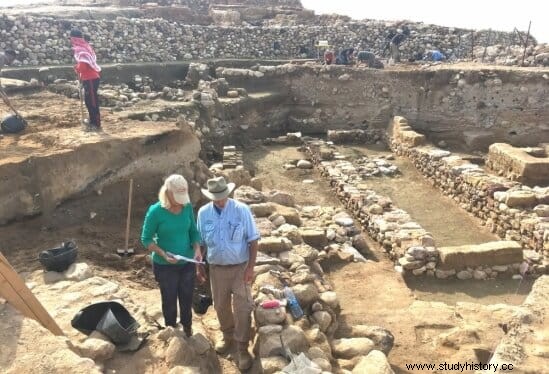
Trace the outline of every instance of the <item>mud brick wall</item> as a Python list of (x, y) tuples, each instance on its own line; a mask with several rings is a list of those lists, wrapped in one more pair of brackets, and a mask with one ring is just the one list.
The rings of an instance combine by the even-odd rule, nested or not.
[[(495, 233), (506, 240), (513, 240), (522, 244), (523, 248), (534, 251), (525, 251), (525, 257), (531, 262), (534, 269), (540, 273), (547, 272), (547, 267), (543, 258), (549, 256), (549, 222), (547, 218), (548, 212), (543, 206), (549, 202), (549, 188), (530, 188), (498, 176), (489, 174), (479, 166), (441, 149), (425, 144), (411, 144), (406, 142), (406, 138), (398, 128), (398, 122), (404, 123), (402, 117), (395, 117), (389, 133), (388, 143), (393, 151), (398, 155), (407, 157), (413, 162), (417, 169), (445, 194), (454, 199), (461, 207), (480, 219)], [(404, 133), (413, 132), (405, 126)]]

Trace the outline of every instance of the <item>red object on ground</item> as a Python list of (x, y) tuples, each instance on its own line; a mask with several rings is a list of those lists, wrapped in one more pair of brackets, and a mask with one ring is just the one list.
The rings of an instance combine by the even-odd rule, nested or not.
[(261, 303), (261, 307), (265, 309), (272, 309), (277, 308), (281, 306), (281, 304), (279, 300), (266, 300)]

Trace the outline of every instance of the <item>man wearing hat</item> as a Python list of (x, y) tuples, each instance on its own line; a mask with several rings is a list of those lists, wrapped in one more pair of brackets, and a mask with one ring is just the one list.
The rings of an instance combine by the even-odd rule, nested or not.
[(207, 189), (202, 189), (202, 193), (212, 201), (201, 208), (198, 213), (197, 226), (207, 250), (207, 258), (210, 268), (211, 285), (214, 305), (223, 334), (223, 340), (216, 344), (216, 351), (221, 354), (227, 353), (231, 348), (233, 342), (237, 342), (238, 356), (238, 365), (240, 370), (248, 370), (254, 361), (248, 351), (251, 327), (251, 314), (253, 307), (253, 300), (250, 287), (253, 277), (260, 234), (257, 229), (251, 212), (248, 206), (228, 197), (235, 187), (235, 183), (227, 183), (223, 176), (207, 180)]

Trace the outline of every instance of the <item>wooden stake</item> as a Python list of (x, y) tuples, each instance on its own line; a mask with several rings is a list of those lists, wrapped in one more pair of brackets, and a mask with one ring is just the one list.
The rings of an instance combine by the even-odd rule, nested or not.
[(124, 248), (125, 252), (129, 254), (129, 248), (128, 248), (130, 240), (130, 223), (132, 215), (132, 206), (133, 184), (133, 178), (131, 178), (130, 181), (130, 191), (128, 195), (128, 216), (126, 220), (126, 244)]
[(6, 258), (0, 253), (0, 296), (4, 298), (25, 316), (36, 320), (55, 335), (60, 336), (64, 335), (64, 333), (40, 302), (34, 295), (21, 278), (11, 266)]
[(521, 66), (524, 66), (524, 62), (526, 51), (527, 45), (529, 38), (530, 30), (531, 26), (531, 22), (530, 20), (528, 30), (524, 47), (523, 55), (522, 59)]

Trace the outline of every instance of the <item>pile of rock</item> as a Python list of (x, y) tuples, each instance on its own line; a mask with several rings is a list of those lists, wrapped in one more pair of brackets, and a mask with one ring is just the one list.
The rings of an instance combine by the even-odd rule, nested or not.
[(275, 138), (266, 138), (263, 140), (263, 144), (268, 145), (272, 144), (287, 145), (300, 145), (303, 143), (302, 134), (301, 132), (296, 132), (294, 133), (287, 133), (286, 135), (282, 135)]
[[(0, 48), (14, 48), (20, 52), (20, 60), (25, 65), (57, 65), (71, 62), (72, 55), (69, 43), (69, 32), (73, 26), (92, 36), (92, 42), (101, 63), (118, 62), (166, 62), (180, 60), (220, 58), (293, 58), (303, 56), (316, 57), (317, 51), (311, 47), (311, 35), (341, 47), (354, 46), (371, 50), (379, 56), (386, 44), (388, 31), (400, 27), (391, 22), (372, 20), (354, 21), (322, 25), (315, 24), (313, 17), (309, 25), (261, 27), (234, 27), (187, 25), (159, 18), (147, 19), (118, 17), (114, 20), (59, 20), (55, 18), (22, 15), (16, 16), (1, 14), (0, 19), (0, 29), (2, 33)], [(516, 44), (513, 33), (477, 31), (408, 22), (412, 35), (400, 46), (404, 59), (437, 48), (450, 57), (463, 57), (469, 55), (472, 46), (511, 45)], [(546, 57), (540, 52), (534, 59), (545, 61)], [(531, 37), (530, 44), (535, 45), (535, 40)]]
[[(528, 45), (525, 50), (524, 45), (507, 45), (497, 44), (486, 47), (479, 46), (474, 48), (473, 54), (476, 61), (493, 63), (498, 65), (515, 66), (549, 66), (549, 44)], [(523, 63), (523, 56), (525, 57)]]
[(402, 142), (402, 134), (398, 135), (400, 124), (407, 122), (401, 117), (394, 117), (392, 128), (392, 132), (389, 143), (394, 152), (410, 158), (416, 167), (421, 172), (446, 194), (459, 203), (461, 207), (479, 218), (494, 232), (504, 239), (518, 241), (526, 248), (530, 248), (542, 254), (544, 258), (531, 266), (531, 270), (538, 273), (545, 273), (549, 268), (547, 257), (549, 250), (549, 222), (547, 222), (547, 210), (544, 205), (549, 203), (549, 188), (530, 188), (504, 178), (487, 173), (479, 165), (473, 164), (456, 155), (429, 145), (417, 146)]
[[(283, 345), (295, 354), (304, 353), (317, 369), (331, 372), (334, 365), (352, 370), (360, 361), (369, 362), (374, 358), (387, 362), (385, 355), (389, 353), (394, 339), (389, 331), (379, 327), (359, 326), (350, 338), (334, 340), (334, 334), (338, 328), (339, 303), (336, 294), (325, 276), (323, 265), (334, 262), (365, 261), (359, 250), (366, 251), (368, 246), (350, 215), (340, 209), (316, 206), (297, 207), (292, 195), (276, 190), (261, 192), (246, 185), (235, 190), (235, 198), (248, 204), (256, 219), (257, 226), (261, 232), (253, 292), (256, 305), (255, 318), (258, 330), (255, 344), (265, 373), (273, 373), (289, 364), (284, 357)], [(306, 316), (296, 320), (286, 312), (284, 306), (271, 309), (260, 306), (265, 300), (284, 299), (283, 287), (286, 283), (291, 288)]]
[(382, 139), (382, 137), (379, 130), (374, 129), (370, 130), (354, 129), (356, 130), (328, 130), (327, 136), (328, 140), (336, 144), (351, 144), (355, 143), (364, 144), (374, 143)]

